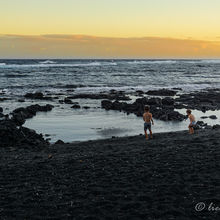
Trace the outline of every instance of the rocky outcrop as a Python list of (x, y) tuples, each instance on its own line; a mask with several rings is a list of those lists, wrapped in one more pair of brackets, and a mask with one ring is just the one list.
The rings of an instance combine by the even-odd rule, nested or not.
[(10, 119), (16, 123), (16, 125), (20, 126), (24, 124), (26, 119), (31, 118), (36, 115), (37, 112), (45, 112), (50, 111), (52, 110), (54, 106), (49, 104), (42, 106), (41, 106), (37, 104), (26, 107), (27, 108), (21, 107), (16, 109), (11, 113), (12, 117), (12, 118)]
[(177, 91), (165, 89), (162, 89), (158, 90), (150, 90), (147, 92), (146, 93), (147, 95), (160, 96), (172, 96), (176, 95)]
[(43, 93), (39, 92), (35, 92), (37, 93), (26, 93), (24, 97), (27, 98), (32, 99), (47, 100), (52, 100), (52, 97), (48, 96), (44, 96)]
[(34, 130), (26, 128), (27, 127), (18, 127), (16, 123), (12, 120), (8, 120), (6, 119), (4, 120), (0, 120), (0, 147), (13, 147), (24, 146), (28, 145), (29, 147), (31, 146), (44, 147), (48, 145), (49, 143), (46, 141), (44, 139), (42, 135), (43, 134), (37, 134)]
[(104, 93), (100, 93), (98, 94), (79, 94), (68, 97), (70, 99), (101, 99), (118, 100), (132, 100), (129, 97), (124, 94), (120, 93), (109, 93), (111, 94)]
[(195, 92), (194, 92), (187, 94), (183, 94), (178, 97), (175, 101), (176, 104), (181, 106), (185, 108), (194, 109), (199, 110), (205, 113), (208, 110), (219, 110), (220, 108), (220, 90), (218, 89), (210, 89), (210, 90)]
[(210, 116), (209, 117), (209, 118), (214, 120), (218, 118), (217, 117), (216, 115), (212, 115)]
[(174, 103), (173, 99), (169, 98), (162, 99), (158, 98), (151, 98), (149, 99), (145, 97), (137, 99), (134, 103), (128, 104), (130, 103), (115, 101), (113, 102), (109, 100), (103, 100), (101, 103), (101, 107), (107, 110), (116, 110), (125, 112), (128, 114), (133, 113), (138, 116), (142, 116), (144, 112), (144, 106), (146, 105), (150, 105), (150, 108), (154, 118), (159, 119), (165, 121), (182, 121), (187, 117), (174, 110)]
[(72, 106), (71, 107), (71, 108), (76, 109), (82, 108), (79, 106), (81, 105), (75, 104)]

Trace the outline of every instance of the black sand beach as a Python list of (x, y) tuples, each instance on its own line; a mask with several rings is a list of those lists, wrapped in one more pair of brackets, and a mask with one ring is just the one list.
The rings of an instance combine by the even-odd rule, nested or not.
[[(219, 129), (197, 130), (194, 135), (190, 136), (187, 131), (156, 134), (153, 140), (146, 141), (143, 136), (116, 138), (105, 140), (91, 141), (69, 144), (57, 144), (42, 148), (38, 148), (30, 146), (16, 147), (0, 147), (0, 154), (0, 213), (1, 219), (126, 219), (219, 219), (220, 213), (220, 189), (219, 185), (220, 179), (219, 173), (220, 167), (220, 146)], [(201, 201), (207, 206), (201, 211), (195, 211), (195, 205)], [(208, 206), (212, 207), (210, 211)]]

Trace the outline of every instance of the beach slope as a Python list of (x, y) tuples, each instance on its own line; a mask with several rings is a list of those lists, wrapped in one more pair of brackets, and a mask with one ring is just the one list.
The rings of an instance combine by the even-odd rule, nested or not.
[[(20, 147), (0, 147), (0, 211), (1, 219), (125, 219), (217, 219), (220, 215), (220, 210), (209, 210), (208, 206), (220, 207), (220, 190), (219, 186), (220, 178), (219, 172), (220, 168), (220, 140), (219, 136), (220, 130), (216, 129), (196, 131), (195, 135), (189, 135), (187, 131), (155, 134), (153, 140), (146, 141), (143, 136), (117, 138), (68, 144), (52, 145), (43, 149), (32, 148), (28, 146)], [(196, 211), (195, 207), (198, 202), (202, 202), (206, 205), (203, 211)]]

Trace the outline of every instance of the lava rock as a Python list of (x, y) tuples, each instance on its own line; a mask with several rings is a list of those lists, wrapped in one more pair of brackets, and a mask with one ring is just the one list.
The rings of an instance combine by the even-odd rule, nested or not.
[(0, 147), (15, 147), (28, 145), (29, 146), (39, 146), (37, 147), (47, 146), (48, 144), (48, 142), (43, 138), (42, 134), (38, 134), (33, 130), (22, 126), (18, 128), (16, 123), (14, 121), (6, 119), (0, 121)]
[(148, 95), (163, 96), (172, 96), (176, 95), (177, 91), (170, 90), (166, 89), (161, 89), (159, 90), (150, 90), (147, 92), (145, 93)]
[(82, 108), (79, 106), (81, 105), (76, 104), (70, 107), (76, 109)]
[(42, 94), (44, 93), (38, 92), (34, 93), (26, 93), (24, 97), (26, 98), (33, 99), (48, 100), (52, 100), (52, 97), (47, 97)]
[(165, 105), (174, 105), (174, 99), (167, 97), (163, 99), (162, 100), (162, 104)]
[(44, 93), (38, 92), (34, 93), (26, 93), (24, 97), (26, 98), (37, 99), (42, 99), (44, 95), (42, 94)]
[(23, 125), (24, 124), (26, 119), (31, 118), (35, 116), (37, 112), (41, 111), (44, 112), (50, 111), (52, 110), (54, 106), (49, 104), (42, 106), (35, 104), (36, 105), (27, 106), (26, 108), (22, 107), (16, 109), (11, 113), (12, 117), (11, 119), (19, 126)]
[(102, 100), (101, 103), (101, 107), (107, 110), (110, 110), (112, 107), (112, 102), (108, 100)]
[(217, 116), (216, 115), (212, 115), (208, 117), (211, 119), (217, 119)]
[(209, 117), (207, 116), (202, 116), (201, 119), (207, 119)]
[(155, 119), (159, 119), (165, 121), (182, 121), (187, 117), (183, 115), (176, 111), (174, 111), (174, 107), (171, 105), (172, 106), (165, 105), (161, 106), (161, 99), (148, 99), (145, 97), (143, 98), (138, 98), (134, 103), (130, 103), (115, 101), (113, 102), (109, 100), (103, 100), (101, 103), (101, 107), (107, 110), (114, 110), (123, 111), (127, 113), (127, 114), (134, 113), (137, 117), (142, 117), (144, 112), (144, 106), (150, 103), (154, 103), (156, 105), (151, 105), (150, 108), (151, 113), (152, 111), (153, 116)]
[(80, 94), (74, 95), (69, 98), (74, 99), (102, 99), (117, 100), (132, 100), (127, 96), (126, 95), (119, 93), (115, 94), (109, 93), (111, 94), (98, 93), (100, 94)]
[(61, 140), (57, 140), (54, 144), (56, 145), (63, 144), (65, 143)]
[(73, 104), (72, 100), (68, 98), (65, 98), (64, 101), (64, 103), (69, 104)]
[(0, 98), (0, 101), (4, 101), (9, 100), (9, 98)]
[(90, 107), (88, 106), (83, 106), (84, 109), (90, 109)]
[(220, 125), (219, 124), (213, 125), (212, 129), (213, 128), (214, 129), (220, 129)]

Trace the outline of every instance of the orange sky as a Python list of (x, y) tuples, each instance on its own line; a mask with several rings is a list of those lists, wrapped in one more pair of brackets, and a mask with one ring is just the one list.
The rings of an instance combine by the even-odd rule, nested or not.
[(154, 37), (132, 38), (122, 38), (100, 37), (81, 35), (38, 35), (33, 36), (17, 35), (0, 35), (0, 58), (216, 58), (220, 57), (220, 41), (210, 41), (185, 39), (162, 38)]
[(0, 58), (7, 58), (74, 58), (177, 58), (220, 58), (220, 15), (219, 11), (220, 7), (220, 0), (120, 0), (10, 0), (0, 1)]

